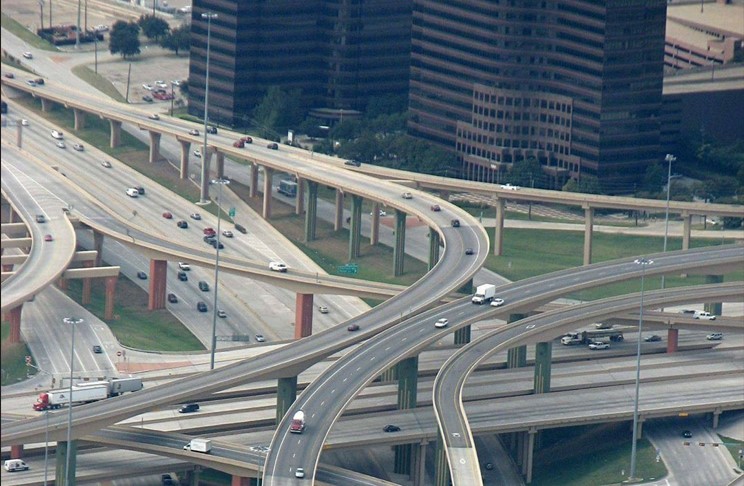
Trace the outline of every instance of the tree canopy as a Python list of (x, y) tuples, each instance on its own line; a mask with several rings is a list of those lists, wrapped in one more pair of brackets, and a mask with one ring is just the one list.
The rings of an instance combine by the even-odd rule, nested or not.
[(149, 39), (159, 40), (165, 37), (170, 31), (170, 26), (165, 20), (155, 15), (143, 15), (138, 19), (138, 24), (145, 36)]
[(190, 45), (190, 27), (188, 24), (184, 24), (171, 30), (161, 38), (160, 45), (164, 48), (174, 51), (177, 56), (181, 50), (188, 52)]
[(135, 56), (140, 54), (140, 46), (139, 35), (140, 27), (134, 22), (127, 22), (119, 20), (113, 24), (110, 34), (109, 47), (111, 54), (120, 54), (125, 59), (129, 57)]

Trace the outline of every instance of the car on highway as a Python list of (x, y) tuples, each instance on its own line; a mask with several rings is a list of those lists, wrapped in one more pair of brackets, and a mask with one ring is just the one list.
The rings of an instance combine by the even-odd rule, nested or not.
[(173, 293), (168, 293), (167, 296), (167, 301), (170, 303), (177, 303), (178, 301), (178, 297)]
[(14, 79), (15, 77), (14, 73), (8, 72), (3, 74), (5, 75), (4, 76), (9, 79)]
[(321, 305), (319, 306), (318, 307), (318, 311), (322, 314), (328, 314), (329, 312), (329, 310), (327, 306)]
[(204, 301), (199, 301), (197, 304), (197, 310), (200, 312), (207, 312), (208, 309), (206, 303), (202, 302)]
[(295, 471), (295, 477), (298, 478), (304, 478), (305, 476), (304, 468), (300, 467), (297, 467)]
[(395, 432), (399, 432), (401, 430), (400, 427), (392, 424), (389, 424), (383, 427), (383, 431), (387, 433)]
[(703, 320), (716, 320), (716, 315), (714, 315), (706, 311), (696, 311), (694, 315), (694, 319)]
[(352, 324), (348, 326), (347, 325), (347, 330), (351, 332), (358, 331), (360, 328), (361, 327), (357, 324)]
[(269, 143), (267, 146), (267, 148), (274, 150), (278, 150), (278, 144), (276, 143)]
[(652, 335), (644, 338), (644, 341), (649, 342), (653, 342), (662, 341), (662, 337), (658, 335)]
[(430, 210), (434, 212), (438, 212), (442, 210), (441, 209), (439, 205), (435, 204), (435, 205), (430, 206)]
[(210, 286), (209, 285), (206, 281), (203, 280), (198, 282), (198, 286), (201, 291), (206, 292), (210, 290)]
[(228, 230), (223, 230), (222, 233), (223, 236), (228, 238), (232, 238), (234, 235), (232, 231)]
[(190, 129), (188, 132), (190, 135), (197, 136), (200, 134), (199, 130), (194, 129)]
[(179, 271), (177, 275), (179, 281), (188, 281), (188, 275), (183, 271)]
[(97, 354), (99, 354), (103, 353), (103, 350), (101, 346), (99, 345), (93, 345), (92, 348), (93, 352)]
[(21, 125), (24, 126), (28, 127), (29, 125), (29, 121), (26, 119), (21, 119)]
[(27, 84), (32, 87), (36, 87), (37, 85), (35, 80), (34, 80), (31, 79), (26, 81)]
[(474, 252), (473, 248), (466, 248), (465, 251), (465, 255), (473, 255), (474, 253)]
[(248, 136), (243, 136), (245, 137), (241, 137), (240, 141), (244, 142), (244, 144), (252, 144), (253, 142), (253, 141), (252, 137)]
[(156, 120), (160, 120), (160, 118), (158, 114), (152, 114), (148, 116), (149, 119)]
[(512, 190), (514, 191), (519, 190), (519, 186), (516, 186), (509, 183), (501, 185), (500, 186), (501, 189)]
[(46, 242), (50, 242), (53, 241), (53, 236), (50, 234), (46, 234), (44, 237), (44, 241)]
[(187, 229), (188, 227), (188, 222), (184, 220), (179, 220), (177, 223), (177, 227), (181, 228), (182, 229)]
[(723, 338), (723, 333), (719, 332), (715, 332), (707, 335), (706, 338), (708, 340), (722, 340)]
[(343, 162), (345, 163), (343, 164), (349, 166), (360, 167), (361, 166), (361, 162), (357, 160), (353, 159)]
[(198, 411), (200, 407), (198, 403), (189, 403), (182, 405), (178, 410), (179, 413), (190, 413)]
[(126, 193), (129, 197), (133, 197), (134, 198), (139, 196), (139, 191), (135, 188), (131, 187), (126, 189)]
[(198, 158), (201, 158), (202, 155), (200, 150), (199, 149), (195, 149), (193, 152), (193, 155)]
[(73, 145), (73, 149), (77, 151), (84, 151), (84, 147), (83, 145), (78, 143), (74, 143)]
[(217, 236), (209, 234), (211, 235), (206, 235), (203, 237), (203, 241), (206, 243), (211, 245), (216, 238), (216, 237)]
[(494, 307), (498, 307), (503, 305), (504, 303), (504, 299), (500, 298), (493, 298), (490, 304), (490, 306)]
[(435, 323), (435, 327), (438, 328), (443, 328), (447, 327), (448, 323), (448, 319), (446, 318), (439, 318)]
[(36, 78), (35, 81), (37, 85), (43, 85), (45, 84), (45, 80), (42, 78)]
[(112, 164), (107, 160), (103, 160), (102, 159), (101, 164), (104, 168), (111, 168), (112, 166)]
[(610, 347), (609, 343), (598, 341), (596, 342), (590, 343), (588, 347), (592, 350), (598, 350), (609, 349)]
[(162, 213), (162, 217), (166, 219), (172, 219), (173, 217), (172, 213), (168, 211), (166, 211)]
[(59, 148), (64, 149), (66, 148), (64, 141), (59, 140), (61, 141), (56, 142), (56, 146)]
[(46, 221), (46, 219), (44, 215), (42, 214), (37, 214), (35, 217), (36, 222), (39, 223), (45, 223)]
[(401, 194), (401, 197), (404, 199), (412, 199), (413, 197), (411, 193), (409, 192), (405, 192)]
[(203, 229), (203, 234), (207, 236), (214, 236), (216, 235), (216, 231), (213, 229), (215, 228), (207, 227)]
[(213, 126), (209, 125), (206, 129), (207, 133), (212, 134), (217, 134), (218, 132), (217, 128)]
[(689, 430), (684, 430), (682, 433), (683, 438), (692, 438), (693, 435), (691, 431)]
[(150, 103), (152, 103), (153, 102), (153, 98), (151, 96), (147, 95), (146, 95), (142, 97), (143, 101)]
[(22, 56), (27, 59), (33, 59), (33, 54), (29, 51), (25, 51), (27, 52), (23, 52)]
[(273, 271), (280, 272), (287, 272), (288, 268), (286, 264), (282, 262), (274, 261), (273, 261), (269, 263), (269, 269)]
[(178, 268), (181, 270), (185, 271), (189, 271), (191, 270), (190, 265), (189, 263), (183, 262), (178, 262)]
[(191, 215), (190, 213), (190, 218), (194, 219), (195, 220), (201, 220), (201, 216), (200, 213), (192, 213)]
[(460, 223), (459, 219), (452, 219), (451, 222), (451, 226), (455, 228), (456, 228), (460, 227)]
[(216, 238), (210, 241), (210, 243), (214, 248), (223, 249), (224, 249), (224, 245), (222, 242), (218, 242)]
[(245, 234), (247, 233), (247, 229), (242, 225), (238, 224), (235, 224), (234, 227), (235, 229), (243, 234)]
[(147, 278), (147, 274), (144, 272), (141, 271), (137, 272), (137, 277), (142, 280), (146, 280)]
[(170, 474), (164, 474), (162, 475), (161, 476), (161, 486), (176, 486), (177, 484), (171, 476)]
[(265, 342), (265, 337), (261, 334), (256, 334), (255, 336), (255, 340), (258, 342)]
[(217, 313), (218, 317), (222, 318), (226, 318), (227, 316), (227, 314), (225, 310), (221, 309), (219, 309)]
[(51, 136), (56, 139), (60, 140), (64, 138), (63, 132), (55, 130), (52, 130), (51, 132)]
[(29, 467), (23, 460), (19, 459), (9, 459), (4, 462), (4, 469), (9, 472), (21, 471), (25, 471), (29, 469)]

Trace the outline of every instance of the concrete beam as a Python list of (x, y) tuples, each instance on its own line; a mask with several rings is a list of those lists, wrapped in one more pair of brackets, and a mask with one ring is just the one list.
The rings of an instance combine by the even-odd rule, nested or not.
[(166, 305), (166, 291), (167, 269), (167, 260), (150, 259), (150, 266), (149, 294), (148, 303), (148, 310), (164, 309)]
[(313, 307), (313, 302), (314, 294), (309, 294), (297, 293), (296, 296), (295, 323), (295, 329), (294, 338), (298, 339), (312, 335)]
[(121, 130), (122, 122), (110, 119), (109, 118), (110, 132), (110, 148), (116, 148), (120, 145), (121, 135)]

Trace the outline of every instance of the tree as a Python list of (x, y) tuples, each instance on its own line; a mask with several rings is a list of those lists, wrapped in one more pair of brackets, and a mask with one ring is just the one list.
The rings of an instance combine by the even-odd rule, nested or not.
[(276, 138), (278, 132), (294, 126), (298, 126), (302, 121), (303, 108), (300, 104), (301, 90), (293, 90), (286, 92), (277, 86), (270, 87), (262, 100), (255, 108), (253, 112), (253, 120), (259, 129), (262, 137), (269, 138)]
[(140, 54), (139, 27), (135, 22), (130, 22), (118, 21), (113, 24), (109, 41), (109, 46), (111, 54), (120, 54), (125, 59)]
[(527, 187), (545, 188), (547, 182), (540, 163), (535, 157), (529, 157), (528, 158), (515, 162), (507, 177), (508, 181), (512, 184)]
[(138, 24), (142, 31), (148, 39), (160, 40), (166, 36), (170, 30), (169, 24), (163, 19), (154, 15), (143, 15), (138, 19)]
[(184, 24), (170, 31), (161, 39), (160, 43), (161, 47), (174, 51), (177, 56), (180, 51), (188, 51), (190, 47), (190, 27), (188, 24)]

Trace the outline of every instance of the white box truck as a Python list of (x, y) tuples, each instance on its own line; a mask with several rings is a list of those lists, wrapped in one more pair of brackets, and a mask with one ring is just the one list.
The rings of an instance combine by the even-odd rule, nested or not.
[(495, 295), (496, 291), (496, 286), (492, 284), (484, 284), (478, 286), (475, 293), (471, 299), (472, 303), (477, 304), (483, 304), (492, 300)]
[(194, 438), (187, 444), (182, 448), (185, 450), (189, 450), (193, 452), (208, 453), (211, 451), (211, 439)]

